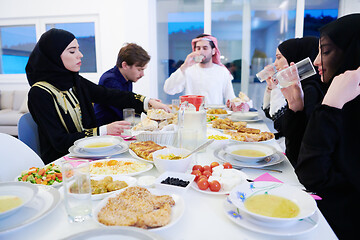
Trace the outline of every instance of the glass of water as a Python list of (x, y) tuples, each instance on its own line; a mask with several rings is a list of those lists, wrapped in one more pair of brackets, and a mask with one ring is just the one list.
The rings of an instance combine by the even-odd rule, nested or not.
[(70, 222), (82, 222), (86, 220), (91, 218), (92, 209), (91, 196), (90, 169), (90, 165), (88, 160), (62, 160), (62, 165), (64, 196), (64, 202), (65, 206)]

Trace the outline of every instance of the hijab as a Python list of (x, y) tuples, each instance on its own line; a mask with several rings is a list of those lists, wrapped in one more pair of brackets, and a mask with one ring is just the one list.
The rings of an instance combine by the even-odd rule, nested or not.
[(82, 115), (82, 120), (83, 126), (87, 129), (96, 127), (96, 120), (94, 111), (91, 104), (91, 100), (87, 91), (87, 90), (82, 87), (83, 78), (79, 74), (79, 72), (73, 72), (66, 69), (61, 59), (61, 55), (66, 48), (75, 38), (73, 34), (65, 30), (52, 28), (54, 29), (49, 30), (42, 35), (31, 53), (25, 69), (29, 84), (31, 86), (38, 82), (43, 81), (47, 82), (62, 91), (66, 91), (73, 87), (79, 102)]
[[(286, 59), (289, 64), (292, 62), (296, 63), (308, 57), (309, 57), (312, 63), (315, 59), (318, 53), (318, 49), (319, 39), (315, 37), (304, 37), (302, 38), (295, 38), (287, 40), (281, 43), (278, 48), (281, 53)], [(316, 74), (312, 76), (301, 81), (302, 87), (306, 84), (310, 83), (314, 85), (322, 92), (324, 92), (324, 85), (321, 81), (321, 78), (316, 68)]]
[(340, 67), (334, 75), (335, 76), (331, 76), (330, 82), (336, 76), (348, 70), (353, 70), (357, 69), (360, 65), (360, 14), (351, 14), (342, 17), (320, 28), (320, 36), (328, 36), (332, 40), (334, 44), (342, 50), (344, 54), (343, 62)]

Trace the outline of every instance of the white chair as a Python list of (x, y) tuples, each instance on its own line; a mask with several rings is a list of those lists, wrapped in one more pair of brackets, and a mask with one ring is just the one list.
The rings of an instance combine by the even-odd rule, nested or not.
[(18, 123), (18, 138), (28, 146), (35, 152), (40, 156), (40, 144), (39, 139), (38, 128), (30, 113), (29, 112), (22, 115)]
[(40, 157), (30, 148), (24, 143), (18, 139), (8, 134), (0, 133), (0, 182), (10, 181), (14, 181), (17, 176), (24, 170), (27, 170), (31, 167), (43, 167), (44, 163)]

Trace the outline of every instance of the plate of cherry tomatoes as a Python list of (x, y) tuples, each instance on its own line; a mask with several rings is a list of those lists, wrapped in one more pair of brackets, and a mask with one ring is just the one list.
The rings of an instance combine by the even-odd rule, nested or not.
[(205, 166), (197, 165), (193, 166), (191, 174), (195, 175), (195, 180), (191, 183), (191, 187), (197, 191), (209, 194), (221, 195), (225, 194), (229, 194), (233, 187), (246, 181), (247, 175), (243, 172), (239, 170), (233, 169), (231, 164), (227, 162), (223, 163), (222, 165), (217, 162), (213, 162), (209, 165), (203, 165)]

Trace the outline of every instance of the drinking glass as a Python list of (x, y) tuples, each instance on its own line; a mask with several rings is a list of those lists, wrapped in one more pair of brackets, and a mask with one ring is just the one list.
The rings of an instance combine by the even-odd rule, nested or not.
[(273, 62), (272, 64), (265, 66), (265, 68), (263, 70), (256, 74), (256, 75), (260, 82), (263, 82), (264, 81), (275, 74), (276, 72), (276, 68)]
[(131, 108), (126, 108), (124, 109), (123, 110), (123, 118), (124, 120), (129, 122), (131, 123), (131, 127), (133, 127), (135, 123), (135, 109)]
[(310, 58), (306, 58), (289, 67), (284, 69), (276, 74), (275, 77), (278, 81), (281, 88), (284, 88), (289, 86), (297, 82), (307, 78), (315, 74), (316, 74), (316, 72), (311, 62)]
[(91, 218), (92, 209), (91, 198), (90, 167), (89, 160), (63, 160), (62, 163), (63, 180), (64, 196), (64, 202), (65, 206), (70, 222), (82, 222), (90, 218)]
[(179, 99), (172, 99), (172, 111), (173, 113), (177, 113), (179, 109), (180, 101)]

